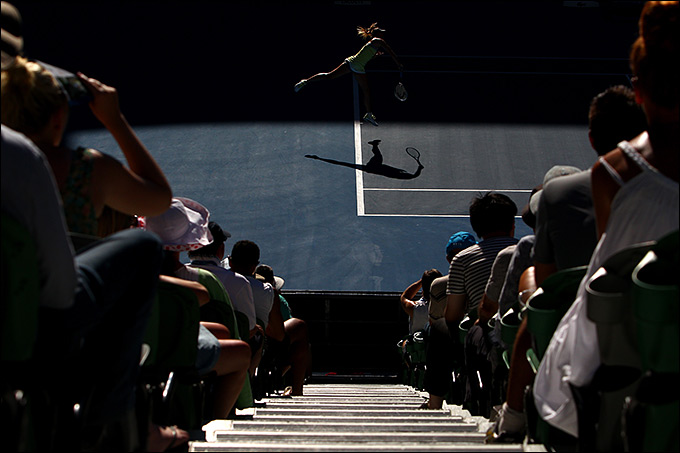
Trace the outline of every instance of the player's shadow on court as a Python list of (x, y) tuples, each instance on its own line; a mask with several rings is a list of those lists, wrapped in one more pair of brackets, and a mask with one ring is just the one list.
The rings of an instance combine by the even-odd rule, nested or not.
[(334, 160), (309, 154), (304, 156), (308, 158), (319, 160), (336, 165), (343, 166), (363, 171), (369, 173), (381, 175), (389, 178), (407, 180), (419, 177), (424, 167), (416, 157), (414, 157), (418, 165), (417, 170), (413, 173), (408, 173), (406, 170), (383, 164), (383, 157), (378, 147), (380, 140), (374, 140), (368, 143), (372, 145), (373, 157), (365, 164), (359, 164)]

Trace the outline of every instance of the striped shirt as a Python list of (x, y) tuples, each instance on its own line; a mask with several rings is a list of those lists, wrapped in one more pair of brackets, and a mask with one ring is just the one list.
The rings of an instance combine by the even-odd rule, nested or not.
[(495, 259), (498, 253), (505, 248), (518, 242), (514, 237), (503, 236), (489, 238), (458, 253), (452, 260), (449, 271), (449, 278), (447, 286), (447, 295), (466, 295), (466, 302), (465, 313), (476, 310), (482, 298)]

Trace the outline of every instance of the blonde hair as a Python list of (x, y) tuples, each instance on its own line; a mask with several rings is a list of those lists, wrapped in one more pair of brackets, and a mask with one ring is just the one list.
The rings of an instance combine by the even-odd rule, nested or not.
[(25, 134), (34, 134), (40, 132), (45, 126), (53, 113), (67, 104), (67, 99), (55, 77), (40, 64), (30, 61), (23, 57), (17, 57), (15, 63), (11, 68), (2, 71), (1, 82), (1, 117), (2, 123), (11, 128)]
[(357, 28), (357, 32), (360, 37), (366, 40), (367, 40), (373, 37), (373, 34), (375, 30), (379, 28), (377, 22), (374, 22), (370, 27), (366, 28), (359, 26)]

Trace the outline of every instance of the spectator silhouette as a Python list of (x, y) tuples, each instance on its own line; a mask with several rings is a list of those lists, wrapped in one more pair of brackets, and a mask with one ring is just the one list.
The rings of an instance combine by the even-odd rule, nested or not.
[[(517, 242), (514, 237), (516, 206), (510, 198), (502, 194), (490, 192), (474, 198), (470, 206), (470, 222), (476, 234), (481, 239), (479, 243), (465, 249), (453, 257), (450, 266), (447, 284), (447, 298), (444, 313), (444, 323), (437, 323), (432, 326), (430, 340), (430, 348), (438, 344), (450, 344), (458, 335), (458, 324), (469, 313), (476, 319), (477, 307), (481, 301), (494, 259), (502, 249)], [(441, 408), (446, 393), (449, 387), (450, 367), (441, 365), (451, 361), (437, 354), (428, 354), (428, 367), (425, 377), (425, 388), (430, 395), (426, 406), (431, 409)], [(461, 364), (464, 360), (460, 356), (455, 359)], [(446, 353), (448, 349), (442, 347), (441, 352)]]
[[(547, 277), (560, 270), (587, 265), (597, 243), (597, 238), (591, 188), (591, 169), (547, 181), (542, 190), (531, 199), (531, 208), (536, 216), (536, 226), (534, 250), (534, 286), (539, 287)], [(591, 101), (588, 114), (589, 127), (588, 132), (590, 143), (598, 156), (604, 155), (622, 140), (633, 138), (645, 130), (646, 122), (643, 111), (635, 101), (635, 95), (631, 89), (620, 85), (609, 88), (595, 96)], [(526, 326), (526, 319), (523, 319), (516, 336), (514, 347), (518, 353), (517, 358), (513, 353), (506, 397), (492, 436), (494, 442), (517, 441), (524, 435), (525, 419), (524, 412), (524, 389), (535, 377), (526, 360), (519, 360), (531, 346), (531, 337)], [(506, 296), (511, 300), (512, 293)]]
[[(507, 309), (517, 301), (517, 290), (522, 272), (532, 264), (531, 251), (534, 241), (534, 235), (526, 235), (516, 243), (501, 250), (495, 257), (482, 299), (478, 307), (477, 319), (466, 335), (464, 343), (465, 367), (467, 372), (466, 389), (466, 398), (468, 406), (475, 407), (474, 411), (482, 413), (486, 417), (490, 417), (492, 404), (501, 404), (506, 397), (500, 393), (507, 375), (507, 368), (501, 359), (502, 347), (500, 336), (500, 319)], [(522, 218), (528, 226), (534, 228), (534, 218), (528, 203), (523, 210)], [(506, 290), (514, 296), (511, 304), (501, 307), (501, 294)], [(538, 186), (532, 190), (532, 195), (538, 191), (543, 186)], [(495, 322), (493, 330), (490, 324), (492, 317)]]
[[(271, 313), (275, 298), (273, 289), (270, 285), (266, 285), (255, 278), (255, 269), (259, 263), (260, 255), (260, 251), (259, 246), (253, 242), (248, 240), (241, 240), (236, 242), (232, 248), (231, 253), (221, 264), (237, 274), (244, 276), (250, 284), (256, 311), (262, 313)], [(263, 342), (260, 342), (258, 350), (252, 361), (250, 369), (250, 375), (253, 376), (261, 360), (264, 346)], [(268, 324), (267, 329), (276, 329), (275, 325), (271, 325), (272, 321), (271, 314), (267, 316), (268, 320)]]
[[(421, 278), (407, 287), (402, 293), (400, 297), (400, 301), (403, 309), (409, 317), (409, 332), (412, 336), (417, 331), (425, 330), (429, 323), (429, 313), (430, 287), (434, 279), (443, 276), (437, 269), (429, 269), (424, 272)], [(416, 300), (416, 296), (421, 291), (421, 297)]]
[(289, 392), (294, 396), (299, 396), (303, 395), (304, 382), (310, 370), (311, 362), (310, 344), (307, 325), (304, 320), (293, 317), (289, 304), (281, 292), (285, 279), (275, 275), (272, 267), (262, 263), (256, 269), (256, 278), (271, 285), (274, 290), (275, 296), (273, 311), (277, 308), (283, 321), (284, 337), (280, 342), (272, 339), (267, 346), (275, 350), (275, 358), (283, 368), (281, 372), (284, 376), (289, 370), (292, 376), (292, 387)]
[[(3, 229), (3, 290), (5, 286), (4, 252), (13, 245), (4, 241), (5, 216), (14, 220), (26, 231), (35, 245), (36, 255), (24, 259), (37, 259), (39, 318), (34, 360), (40, 364), (40, 388), (48, 388), (52, 404), (72, 409), (76, 402), (87, 411), (88, 432), (98, 439), (97, 448), (138, 449), (139, 445), (128, 444), (119, 437), (105, 434), (117, 429), (130, 434), (134, 421), (135, 387), (139, 370), (139, 360), (142, 342), (156, 290), (161, 258), (160, 242), (155, 236), (140, 230), (127, 230), (116, 234), (75, 256), (67, 234), (67, 228), (58, 190), (52, 170), (43, 153), (27, 137), (2, 124), (1, 166)], [(8, 70), (12, 70), (22, 49), (21, 22), (18, 10), (2, 1), (2, 44), (3, 114), (5, 97), (4, 81)], [(38, 422), (37, 446), (40, 450), (54, 448), (53, 441)], [(41, 370), (49, 370), (49, 379), (43, 379)], [(24, 318), (15, 322), (31, 322)], [(52, 419), (47, 429), (54, 427)], [(26, 305), (35, 301), (23, 300)]]
[(96, 80), (78, 73), (78, 79), (92, 95), (90, 106), (93, 113), (114, 137), (126, 158), (128, 168), (110, 156), (90, 148), (69, 149), (63, 145), (62, 140), (68, 119), (69, 109), (68, 97), (61, 83), (42, 64), (18, 57), (15, 64), (2, 73), (2, 123), (24, 134), (34, 142), (46, 156), (49, 161), (62, 196), (67, 223), (71, 232), (94, 236), (98, 235), (98, 220), (106, 206), (129, 215), (154, 215), (162, 213), (168, 208), (172, 195), (171, 189), (163, 173), (149, 152), (136, 135), (120, 110), (117, 90)]
[[(537, 217), (535, 254), (536, 282), (539, 286), (547, 277), (556, 271), (587, 264), (597, 243), (597, 238), (591, 191), (591, 171), (586, 171), (559, 178), (547, 183), (539, 195), (532, 199), (533, 208)], [(646, 121), (643, 111), (635, 101), (635, 96), (632, 90), (623, 86), (613, 86), (592, 98), (588, 114), (589, 125), (588, 134), (592, 146), (598, 157), (615, 148), (620, 141), (631, 139), (646, 130)]]
[(609, 256), (630, 245), (656, 239), (678, 229), (679, 203), (678, 195), (680, 135), (679, 96), (677, 80), (680, 76), (679, 51), (680, 4), (676, 2), (646, 2), (641, 13), (639, 24), (639, 36), (633, 44), (630, 57), (636, 99), (643, 107), (648, 123), (647, 131), (630, 140), (620, 143), (617, 148), (601, 157), (592, 169), (591, 179), (597, 231), (599, 240), (578, 291), (576, 299), (558, 326), (542, 361), (534, 382), (534, 398), (540, 415), (552, 425), (574, 436), (578, 436), (577, 414), (569, 385), (580, 387), (588, 385), (600, 364), (599, 343), (594, 323), (586, 318), (585, 283)]
[[(439, 319), (443, 318), (446, 307), (446, 288), (448, 281), (448, 274), (434, 280), (430, 286), (430, 291), (431, 301), (428, 311), (430, 323)], [(471, 233), (464, 231), (460, 231), (450, 236), (445, 248), (445, 256), (449, 266), (453, 258), (460, 252), (473, 245), (478, 244)]]
[[(201, 375), (214, 370), (218, 377), (215, 385), (213, 413), (214, 418), (227, 418), (244, 390), (251, 353), (249, 345), (244, 341), (234, 338), (233, 332), (220, 323), (202, 321), (199, 331), (199, 350), (196, 366)], [(170, 208), (160, 215), (146, 218), (146, 228), (159, 236), (163, 242), (165, 251), (163, 274), (183, 279), (195, 283), (199, 282), (201, 272), (208, 273), (213, 279), (214, 275), (203, 269), (193, 269), (179, 261), (180, 252), (195, 250), (210, 244), (213, 238), (208, 228), (209, 212), (205, 207), (192, 200), (184, 198), (174, 198)], [(221, 284), (215, 280), (215, 284), (207, 287), (210, 299), (202, 307), (211, 304), (230, 303), (229, 297)]]
[(205, 269), (216, 275), (225, 288), (233, 305), (235, 310), (244, 314), (247, 318), (250, 335), (255, 334), (256, 315), (252, 292), (249, 282), (244, 276), (236, 273), (232, 270), (226, 269), (220, 265), (225, 256), (225, 244), (231, 234), (223, 230), (220, 225), (213, 221), (209, 221), (208, 226), (214, 242), (197, 249), (188, 251), (188, 255), (191, 261), (190, 266)]

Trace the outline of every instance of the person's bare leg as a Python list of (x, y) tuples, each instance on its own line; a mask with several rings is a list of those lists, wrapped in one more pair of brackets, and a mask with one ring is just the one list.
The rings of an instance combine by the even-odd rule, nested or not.
[(263, 352), (264, 341), (262, 341), (257, 349), (252, 356), (249, 368), (249, 374), (251, 377), (254, 376), (255, 372), (259, 365), (260, 364)]
[(438, 396), (430, 393), (429, 398), (427, 403), (428, 409), (441, 409), (443, 405), (444, 398), (442, 396)]
[(372, 111), (371, 101), (368, 80), (366, 74), (362, 74), (354, 73), (354, 76), (358, 83), (363, 95), (363, 102), (367, 113)]
[(524, 412), (524, 395), (525, 389), (534, 380), (534, 373), (526, 357), (526, 352), (531, 346), (531, 334), (527, 327), (526, 317), (522, 321), (518, 330), (512, 350), (507, 388), (506, 399), (501, 409), (499, 417), (493, 430), (493, 439), (511, 435), (510, 439), (517, 435), (523, 435), (526, 423), (526, 418)]
[(524, 410), (524, 391), (526, 387), (531, 384), (534, 378), (534, 373), (526, 357), (526, 353), (531, 347), (531, 335), (527, 328), (526, 317), (521, 323), (516, 336), (511, 358), (506, 397), (507, 404), (512, 409), (520, 412)]
[(201, 324), (206, 328), (217, 338), (221, 340), (226, 340), (232, 338), (231, 334), (228, 328), (222, 324), (213, 322), (206, 322), (202, 321)]
[(251, 358), (251, 352), (248, 344), (240, 340), (219, 340), (221, 347), (220, 356), (217, 363), (213, 369), (218, 375), (215, 387), (215, 399), (213, 416), (218, 419), (225, 419), (228, 415), (233, 407), (242, 389), (248, 374), (248, 370)]
[(312, 82), (324, 80), (331, 80), (339, 77), (345, 75), (350, 72), (349, 65), (345, 62), (344, 62), (330, 72), (324, 73), (318, 73), (314, 75), (307, 79), (302, 79), (308, 82)]
[(302, 320), (295, 317), (284, 322), (285, 331), (289, 335), (290, 341), (291, 366), (292, 378), (292, 394), (298, 396), (303, 395), (303, 389), (304, 381), (308, 373), (310, 362), (309, 342), (307, 324)]

